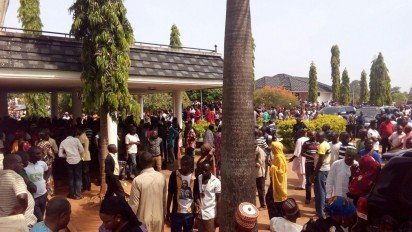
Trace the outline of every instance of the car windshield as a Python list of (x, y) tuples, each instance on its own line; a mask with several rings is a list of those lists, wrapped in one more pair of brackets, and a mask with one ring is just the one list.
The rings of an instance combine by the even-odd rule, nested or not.
[(328, 107), (323, 109), (322, 108), (321, 113), (326, 114), (336, 114), (340, 113), (345, 112), (345, 109), (344, 108), (336, 107)]
[(375, 116), (381, 113), (381, 110), (378, 108), (363, 108), (359, 110), (363, 113), (364, 118), (365, 117), (374, 118), (377, 117)]

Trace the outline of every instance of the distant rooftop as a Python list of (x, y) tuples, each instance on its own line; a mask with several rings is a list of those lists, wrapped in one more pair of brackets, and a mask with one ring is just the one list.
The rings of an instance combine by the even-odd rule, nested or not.
[[(286, 74), (278, 74), (274, 76), (265, 76), (256, 80), (255, 85), (255, 89), (257, 89), (262, 88), (267, 86), (272, 87), (278, 87), (282, 86), (286, 89), (292, 92), (308, 92), (309, 86), (309, 78), (305, 77), (301, 77), (293, 76)], [(325, 84), (320, 82), (318, 82), (318, 92), (332, 92), (332, 90), (331, 86)]]

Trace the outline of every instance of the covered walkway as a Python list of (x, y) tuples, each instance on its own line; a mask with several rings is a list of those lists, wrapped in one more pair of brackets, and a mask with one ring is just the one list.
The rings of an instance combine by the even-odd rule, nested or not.
[[(52, 117), (57, 116), (57, 92), (72, 92), (73, 107), (72, 112), (75, 117), (81, 116), (81, 93), (82, 83), (80, 79), (81, 67), (80, 57), (81, 51), (81, 43), (70, 37), (70, 35), (59, 33), (51, 33), (51, 35), (33, 35), (15, 32), (9, 32), (10, 28), (2, 27), (0, 33), (0, 116), (7, 116), (7, 94), (15, 92), (51, 92), (51, 107)], [(144, 95), (161, 92), (172, 92), (174, 97), (174, 112), (177, 116), (182, 114), (182, 91), (222, 87), (223, 83), (223, 60), (220, 54), (213, 50), (188, 48), (174, 49), (164, 45), (141, 43), (137, 43), (132, 46), (130, 51), (131, 65), (129, 72), (128, 86), (131, 93), (139, 95), (139, 102), (141, 106), (141, 118), (144, 111), (143, 103)], [(178, 117), (180, 126), (182, 117)]]

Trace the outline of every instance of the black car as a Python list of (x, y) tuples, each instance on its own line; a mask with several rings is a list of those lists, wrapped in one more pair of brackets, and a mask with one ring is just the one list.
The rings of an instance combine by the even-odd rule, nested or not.
[(383, 154), (382, 157), (383, 162), (386, 163), (391, 159), (395, 157), (411, 157), (412, 159), (412, 148), (408, 149), (400, 149), (392, 151), (389, 151)]
[(404, 153), (390, 159), (390, 161), (382, 168), (380, 175), (373, 188), (370, 194), (365, 197), (361, 197), (357, 204), (358, 222), (353, 231), (379, 231), (390, 224), (392, 224), (392, 231), (410, 231), (404, 229), (412, 223), (412, 154), (410, 150), (403, 150)]
[(344, 115), (355, 114), (356, 112), (356, 108), (352, 106), (329, 106), (322, 108), (319, 112), (320, 114), (333, 115)]

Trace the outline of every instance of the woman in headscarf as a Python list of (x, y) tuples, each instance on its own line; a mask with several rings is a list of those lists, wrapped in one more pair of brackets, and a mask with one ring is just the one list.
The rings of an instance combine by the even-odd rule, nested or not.
[(211, 144), (206, 143), (201, 146), (201, 156), (197, 162), (196, 166), (195, 175), (196, 177), (200, 175), (203, 167), (203, 164), (208, 163), (212, 164), (211, 165), (211, 173), (216, 176), (216, 164), (215, 157), (213, 153), (213, 149), (211, 145)]
[(270, 219), (274, 217), (282, 217), (284, 214), (282, 208), (282, 204), (287, 198), (287, 164), (285, 156), (283, 152), (283, 144), (275, 139), (271, 145), (273, 156), (272, 162), (269, 168), (270, 181), (270, 185), (268, 191), (266, 195), (266, 203), (268, 208), (269, 218)]
[(359, 161), (359, 167), (351, 168), (352, 174), (351, 179), (349, 183), (349, 190), (348, 197), (352, 198), (355, 205), (356, 205), (359, 198), (364, 196), (368, 194), (371, 190), (379, 175), (380, 174), (381, 166), (371, 155), (364, 155)]
[(302, 232), (327, 232), (331, 231), (340, 232), (348, 231), (348, 228), (352, 227), (356, 221), (356, 209), (354, 205), (348, 198), (339, 196), (334, 196), (329, 199), (325, 207), (325, 211), (327, 216), (326, 218), (320, 218), (316, 220), (310, 219), (303, 227)]
[(124, 198), (119, 196), (106, 197), (102, 202), (100, 210), (100, 219), (102, 220), (103, 224), (99, 229), (100, 232), (106, 231), (117, 232), (147, 232), (145, 227), (137, 218), (133, 211), (128, 204)]

